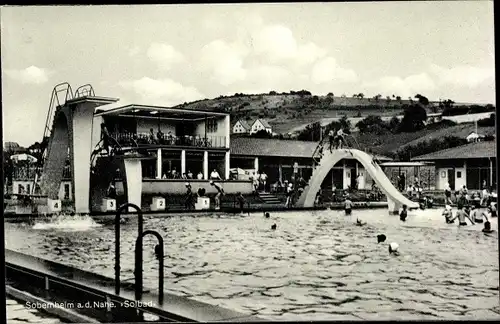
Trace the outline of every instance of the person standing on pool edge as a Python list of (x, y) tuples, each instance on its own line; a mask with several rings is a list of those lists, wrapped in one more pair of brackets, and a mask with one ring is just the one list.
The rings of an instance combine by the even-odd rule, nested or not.
[(353, 204), (349, 197), (349, 196), (348, 192), (345, 196), (344, 205), (345, 215), (348, 216), (352, 214), (352, 208)]
[(215, 200), (215, 209), (218, 210), (220, 209), (220, 200), (222, 195), (224, 195), (224, 190), (216, 184), (215, 185), (214, 181), (210, 181), (210, 185), (214, 186), (216, 188), (217, 192), (217, 193), (214, 200)]

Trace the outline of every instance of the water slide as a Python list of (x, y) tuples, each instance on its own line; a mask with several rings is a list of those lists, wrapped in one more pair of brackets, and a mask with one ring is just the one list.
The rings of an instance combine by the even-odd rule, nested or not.
[(348, 158), (353, 158), (360, 162), (368, 173), (388, 199), (389, 207), (390, 211), (395, 211), (403, 205), (407, 205), (411, 209), (419, 207), (419, 204), (408, 199), (396, 188), (393, 185), (379, 165), (373, 160), (372, 156), (362, 151), (355, 149), (341, 149), (330, 151), (325, 149), (322, 157), (312, 174), (309, 184), (297, 201), (297, 206), (309, 207), (313, 207), (316, 195), (320, 188), (325, 178), (333, 166), (343, 159)]

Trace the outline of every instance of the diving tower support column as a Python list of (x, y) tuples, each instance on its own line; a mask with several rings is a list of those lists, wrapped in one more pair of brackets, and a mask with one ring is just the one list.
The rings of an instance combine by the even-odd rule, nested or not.
[(181, 153), (181, 176), (183, 176), (186, 172), (186, 150), (182, 150)]
[(226, 152), (225, 153), (225, 161), (224, 176), (225, 180), (229, 180), (230, 178), (230, 152), (228, 151)]
[[(134, 204), (140, 207), (141, 206), (142, 190), (142, 164), (140, 158), (124, 158), (123, 162), (125, 171), (125, 185), (127, 198), (127, 202)], [(128, 211), (131, 212), (137, 211), (132, 207), (128, 207)]]
[(156, 175), (156, 179), (161, 179), (162, 177), (162, 150), (163, 149), (159, 148), (157, 150), (157, 163), (156, 167), (157, 170)]
[(72, 196), (74, 200), (74, 210), (76, 213), (85, 214), (90, 212), (90, 167), (92, 150), (93, 122), (95, 109), (100, 106), (116, 102), (119, 99), (89, 96), (85, 96), (69, 100), (62, 106), (57, 108), (47, 151), (47, 156), (44, 163), (43, 176), (41, 186), (42, 192), (52, 199), (57, 199), (62, 178), (64, 165), (67, 158), (69, 148), (69, 157), (72, 173)]
[(208, 151), (204, 151), (203, 156), (203, 174), (204, 180), (208, 180), (209, 176), (208, 163)]

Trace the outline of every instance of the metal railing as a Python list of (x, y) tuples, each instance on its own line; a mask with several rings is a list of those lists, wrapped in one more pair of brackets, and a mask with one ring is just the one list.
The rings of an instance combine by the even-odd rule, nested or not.
[(221, 148), (226, 147), (227, 140), (225, 136), (184, 136), (162, 135), (146, 133), (113, 133), (109, 135), (120, 145), (125, 147), (129, 146), (131, 147), (160, 145), (169, 146), (187, 146), (198, 147)]
[(115, 218), (115, 294), (119, 296), (121, 287), (120, 276), (120, 250), (121, 234), (120, 230), (121, 220), (121, 216), (123, 212), (130, 207), (134, 209), (138, 215), (138, 235), (136, 240), (135, 255), (135, 267), (134, 271), (135, 283), (135, 296), (136, 300), (141, 300), (143, 291), (143, 237), (147, 235), (153, 235), (157, 237), (159, 243), (155, 249), (159, 262), (159, 277), (158, 281), (159, 287), (159, 292), (158, 301), (161, 306), (163, 304), (164, 294), (164, 241), (162, 237), (158, 232), (150, 230), (143, 231), (143, 224), (144, 220), (141, 208), (134, 204), (130, 203), (125, 203), (118, 208)]

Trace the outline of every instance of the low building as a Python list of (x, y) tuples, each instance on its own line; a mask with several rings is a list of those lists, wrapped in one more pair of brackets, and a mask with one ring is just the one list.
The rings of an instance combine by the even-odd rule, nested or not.
[(470, 142), (478, 142), (484, 140), (485, 136), (486, 135), (479, 134), (476, 132), (471, 132), (466, 138), (467, 141)]
[(421, 161), (434, 162), (435, 166), (435, 185), (436, 189), (444, 190), (448, 182), (453, 191), (461, 188), (465, 185), (469, 189), (482, 189), (482, 185), (485, 181), (487, 186), (496, 186), (496, 141), (484, 141), (482, 142), (475, 142), (460, 146), (443, 150), (420, 156), (414, 157), (411, 161)]
[(232, 133), (235, 134), (245, 134), (250, 132), (251, 128), (251, 126), (244, 120), (240, 119), (233, 125), (232, 129)]
[(428, 116), (427, 117), (426, 124), (431, 124), (435, 123), (443, 121), (442, 120), (442, 113), (430, 113), (426, 115)]
[(269, 133), (272, 134), (272, 128), (268, 122), (266, 120), (262, 119), (258, 119), (254, 121), (251, 127), (250, 134), (253, 134), (258, 132), (262, 130), (264, 130)]
[[(12, 193), (17, 194), (40, 194), (40, 183), (41, 169), (33, 166), (24, 165), (19, 167), (14, 168), (12, 180)], [(58, 198), (62, 201), (72, 201), (71, 174), (69, 166), (66, 166), (63, 171), (63, 176), (59, 191)], [(37, 180), (35, 185), (35, 179)]]
[[(278, 181), (282, 183), (286, 180), (291, 181), (294, 171), (294, 165), (297, 165), (298, 175), (302, 177), (307, 181), (311, 177), (313, 168), (314, 162), (312, 157), (317, 146), (317, 142), (290, 140), (266, 139), (245, 137), (231, 138), (231, 158), (230, 162), (231, 168), (239, 168), (250, 171), (255, 174), (261, 171), (265, 172), (268, 176), (268, 183), (274, 183)], [(335, 165), (325, 179), (323, 186), (325, 188), (331, 188), (334, 184), (337, 189), (347, 189), (349, 185), (353, 188), (356, 180), (356, 175), (361, 175), (358, 179), (359, 183), (358, 189), (367, 189), (371, 188), (372, 180), (361, 164), (354, 159), (344, 159)], [(387, 157), (377, 155), (376, 158), (380, 161), (390, 161), (391, 159)]]

